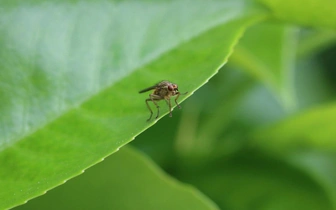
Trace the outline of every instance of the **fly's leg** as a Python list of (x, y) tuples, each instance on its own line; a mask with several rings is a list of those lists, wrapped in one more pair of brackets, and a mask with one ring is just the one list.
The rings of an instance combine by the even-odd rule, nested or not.
[(167, 104), (169, 107), (169, 113), (170, 111), (169, 116), (172, 117), (172, 111), (171, 100), (169, 99), (165, 101), (167, 102)]
[(178, 93), (175, 99), (175, 102), (179, 109), (181, 109), (181, 107), (177, 101), (177, 99), (178, 99), (180, 95), (184, 95), (188, 93), (189, 92), (185, 92), (185, 93), (180, 94), (182, 93)]
[(170, 111), (169, 116), (172, 117), (172, 108), (170, 99), (167, 99), (165, 100), (167, 105), (168, 105), (169, 109), (169, 113)]
[(150, 97), (149, 99), (146, 99), (145, 101), (148, 108), (150, 112), (150, 115), (149, 119), (147, 119), (148, 122), (151, 118), (153, 114), (153, 112), (148, 103), (148, 101), (152, 101)]
[(162, 99), (160, 96), (152, 94), (149, 95), (150, 98), (146, 99), (146, 103), (148, 108), (149, 109), (151, 114), (148, 120), (147, 120), (148, 122), (151, 118), (153, 114), (153, 112), (148, 103), (148, 101), (152, 101), (156, 107), (158, 111), (157, 112), (156, 120), (158, 118), (159, 114), (159, 107), (157, 103), (155, 102)]
[(179, 98), (180, 94), (181, 93), (178, 93), (175, 99), (175, 102), (179, 109), (181, 109), (181, 106), (178, 104), (177, 99)]
[(155, 101), (155, 100), (152, 99), (152, 100), (155, 105), (157, 109), (157, 114), (155, 118), (156, 120), (159, 116), (160, 111), (159, 107)]

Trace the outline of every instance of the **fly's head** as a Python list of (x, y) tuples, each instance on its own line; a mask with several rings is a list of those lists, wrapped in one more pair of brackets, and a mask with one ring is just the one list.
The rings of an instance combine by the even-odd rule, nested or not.
[(175, 95), (179, 93), (178, 86), (177, 84), (170, 83), (167, 87), (171, 94), (171, 95)]

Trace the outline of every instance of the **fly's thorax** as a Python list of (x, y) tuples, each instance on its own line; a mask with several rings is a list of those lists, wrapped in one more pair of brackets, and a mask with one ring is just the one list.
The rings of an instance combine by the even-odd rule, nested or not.
[(155, 90), (154, 94), (157, 95), (161, 96), (163, 98), (168, 95), (169, 95), (169, 91), (170, 92), (168, 89), (164, 88), (159, 88)]

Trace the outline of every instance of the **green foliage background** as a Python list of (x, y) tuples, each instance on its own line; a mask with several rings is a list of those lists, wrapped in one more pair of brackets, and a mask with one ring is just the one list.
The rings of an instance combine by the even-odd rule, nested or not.
[[(336, 181), (335, 82), (336, 2), (330, 1), (226, 0), (203, 1), (199, 0), (156, 0), (136, 1), (74, 0), (48, 1), (36, 0), (18, 1), (0, 0), (0, 209), (126, 209), (326, 209), (336, 209)], [(159, 121), (145, 122), (149, 114), (144, 102), (147, 96), (136, 92), (164, 79), (177, 83), (181, 92), (189, 92), (180, 99), (183, 110), (174, 109), (172, 118), (167, 117), (168, 110), (164, 102), (160, 102), (161, 114)]]

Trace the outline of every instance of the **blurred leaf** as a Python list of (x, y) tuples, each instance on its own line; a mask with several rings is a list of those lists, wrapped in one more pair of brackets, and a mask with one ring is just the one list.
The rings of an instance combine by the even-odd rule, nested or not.
[[(118, 2), (98, 1), (67, 1), (43, 2), (31, 0), (13, 3), (9, 1), (1, 3), (0, 24), (0, 84), (1, 114), (0, 119), (1, 147), (0, 160), (0, 209), (7, 208), (21, 204), (81, 173), (85, 169), (117, 150), (155, 122), (145, 123), (149, 114), (144, 102), (146, 95), (138, 95), (138, 91), (163, 79), (168, 79), (179, 84), (181, 92), (188, 91), (192, 93), (209, 79), (226, 60), (246, 26), (264, 16), (263, 12), (244, 1), (215, 1), (211, 4), (201, 1), (122, 1)], [(165, 106), (161, 114), (169, 112)]]
[(322, 104), (333, 103), (335, 99), (335, 91), (333, 87), (328, 83), (328, 79), (326, 73), (325, 75), (326, 70), (317, 60), (311, 57), (307, 57), (306, 59), (300, 59), (296, 66), (295, 79), (296, 92), (299, 110), (307, 109), (308, 108), (321, 105)]
[(336, 27), (336, 1), (332, 0), (298, 0), (294, 1), (290, 0), (257, 0), (261, 3), (265, 4), (274, 14), (278, 18), (287, 22), (299, 24), (306, 26), (327, 27), (335, 29)]
[(332, 30), (308, 30), (304, 31), (303, 32), (299, 40), (298, 51), (297, 49), (297, 54), (300, 58), (308, 56), (316, 55), (317, 54), (336, 43), (336, 31)]
[(296, 29), (292, 27), (289, 27), (283, 24), (272, 22), (268, 22), (266, 23), (258, 24), (248, 29), (239, 43), (230, 59), (232, 63), (239, 66), (243, 70), (250, 74), (258, 80), (268, 86), (271, 90), (275, 92), (282, 104), (288, 111), (295, 107), (295, 100), (293, 90), (293, 75), (296, 47)]
[(336, 151), (336, 130), (334, 129), (335, 125), (336, 111), (336, 104), (329, 104), (327, 105), (316, 107), (284, 120), (268, 127), (260, 129), (253, 134), (253, 143), (258, 145), (258, 147), (266, 148), (266, 150), (285, 152), (296, 150), (303, 150), (308, 148), (312, 148), (325, 151)]
[(108, 158), (103, 162), (89, 169), (82, 175), (70, 181), (66, 184), (50, 191), (46, 195), (30, 201), (25, 205), (15, 208), (16, 210), (33, 209), (98, 209), (121, 209), (125, 210), (142, 209), (165, 209), (169, 210), (174, 209), (179, 209), (183, 210), (188, 209), (218, 209), (213, 203), (194, 188), (180, 183), (165, 174), (147, 158), (140, 153), (130, 147), (125, 147), (114, 155)]
[(239, 105), (237, 105), (237, 113), (234, 120), (239, 121), (238, 129), (245, 127), (250, 128), (246, 131), (251, 131), (257, 127), (273, 124), (305, 109), (324, 103), (329, 103), (335, 100), (335, 90), (332, 85), (327, 81), (333, 78), (331, 77), (327, 78), (325, 74), (326, 71), (314, 57), (308, 57), (305, 59), (301, 58), (296, 62), (291, 75), (295, 75), (292, 82), (295, 86), (292, 90), (292, 94), (295, 95), (295, 99), (296, 109), (291, 111), (285, 110), (280, 101), (274, 95), (274, 91), (273, 93), (266, 89), (264, 86), (260, 85), (250, 89), (249, 93), (245, 96)]
[(331, 154), (318, 152), (314, 151), (308, 152), (297, 152), (286, 156), (285, 159), (291, 164), (305, 172), (317, 182), (320, 186), (324, 188), (329, 199), (333, 205), (333, 209), (336, 209), (336, 158), (335, 153)]
[(296, 168), (289, 165), (281, 159), (275, 159), (270, 156), (266, 156), (259, 151), (248, 151), (244, 150), (229, 157), (222, 158), (218, 160), (193, 170), (191, 169), (177, 173), (177, 177), (183, 181), (192, 184), (206, 194), (216, 202), (221, 209), (240, 210), (252, 210), (256, 209), (261, 210), (277, 209), (296, 210), (330, 210), (332, 205), (323, 188), (308, 175)]

